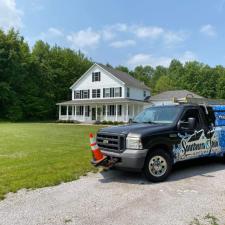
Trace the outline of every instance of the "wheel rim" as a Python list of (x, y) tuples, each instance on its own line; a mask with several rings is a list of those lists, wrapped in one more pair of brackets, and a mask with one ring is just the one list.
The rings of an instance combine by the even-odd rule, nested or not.
[(152, 175), (156, 177), (158, 177), (162, 176), (166, 173), (167, 169), (167, 163), (165, 159), (161, 156), (155, 156), (153, 157), (152, 157), (149, 163), (149, 170)]

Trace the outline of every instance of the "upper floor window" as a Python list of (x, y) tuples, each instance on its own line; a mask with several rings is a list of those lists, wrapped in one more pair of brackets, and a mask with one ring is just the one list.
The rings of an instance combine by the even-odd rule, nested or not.
[(143, 91), (143, 97), (146, 97), (147, 93), (146, 95), (146, 91)]
[(89, 90), (83, 90), (82, 93), (82, 98), (85, 98), (83, 99), (88, 98), (89, 98)]
[(76, 99), (80, 99), (81, 97), (80, 93), (81, 95), (80, 91), (75, 91), (74, 94), (74, 98)]
[(103, 97), (106, 98), (121, 97), (122, 97), (122, 87), (119, 87), (115, 88), (104, 88), (103, 91)]
[(106, 98), (109, 98), (110, 96), (110, 88), (105, 88), (103, 89), (104, 93), (104, 97)]
[(114, 91), (114, 97), (121, 97), (121, 96), (122, 92), (121, 94), (122, 90), (121, 92), (121, 87), (117, 87), (119, 88), (115, 88)]
[(92, 89), (92, 98), (100, 98), (100, 92), (101, 94), (100, 90), (101, 89)]
[(127, 90), (126, 96), (129, 98), (130, 96), (130, 88), (127, 87), (126, 91)]
[(101, 80), (101, 76), (100, 72), (93, 72), (92, 75), (92, 82), (100, 81)]
[(78, 90), (74, 92), (74, 98), (77, 99), (85, 99), (90, 97), (90, 95), (89, 90)]

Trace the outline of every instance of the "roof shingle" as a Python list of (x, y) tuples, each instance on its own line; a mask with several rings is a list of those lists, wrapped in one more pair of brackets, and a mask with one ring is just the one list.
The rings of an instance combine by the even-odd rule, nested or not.
[(129, 86), (138, 88), (143, 89), (149, 89), (147, 90), (151, 89), (143, 83), (145, 82), (142, 82), (136, 79), (132, 76), (127, 73), (120, 71), (110, 67), (104, 65), (100, 63), (95, 63), (98, 65), (108, 72), (110, 73), (117, 78), (123, 82), (127, 85)]
[(196, 94), (192, 92), (185, 90), (177, 90), (173, 91), (166, 91), (159, 94), (155, 95), (150, 98), (150, 101), (170, 101), (174, 99), (172, 98), (184, 98), (188, 96), (188, 97), (199, 98), (203, 98), (203, 97)]

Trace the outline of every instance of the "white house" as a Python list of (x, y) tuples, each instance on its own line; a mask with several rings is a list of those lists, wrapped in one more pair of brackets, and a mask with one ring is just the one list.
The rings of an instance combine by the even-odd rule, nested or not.
[(128, 74), (104, 65), (96, 63), (88, 69), (70, 88), (72, 91), (72, 100), (64, 102), (58, 103), (59, 109), (59, 120), (68, 121), (77, 121), (90, 123), (97, 121), (112, 121), (127, 122), (144, 109), (144, 105), (149, 104), (146, 100), (150, 95), (150, 90), (144, 83), (137, 80)]
[(174, 104), (174, 99), (181, 99), (186, 97), (195, 98), (200, 98), (202, 99), (203, 97), (196, 94), (192, 92), (185, 90), (174, 90), (172, 91), (166, 91), (153, 96), (149, 99), (151, 105), (155, 106), (164, 105), (169, 105)]

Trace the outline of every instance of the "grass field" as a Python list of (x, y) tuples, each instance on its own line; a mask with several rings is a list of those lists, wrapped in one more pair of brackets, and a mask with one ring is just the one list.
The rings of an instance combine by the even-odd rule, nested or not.
[(70, 181), (79, 178), (79, 176), (84, 175), (89, 171), (94, 170), (90, 163), (91, 156), (89, 144), (89, 132), (95, 132), (101, 127), (95, 126), (86, 126), (66, 124), (42, 123), (0, 123), (0, 198), (2, 199), (7, 192), (15, 192), (22, 188), (35, 188), (55, 185), (64, 182)]

